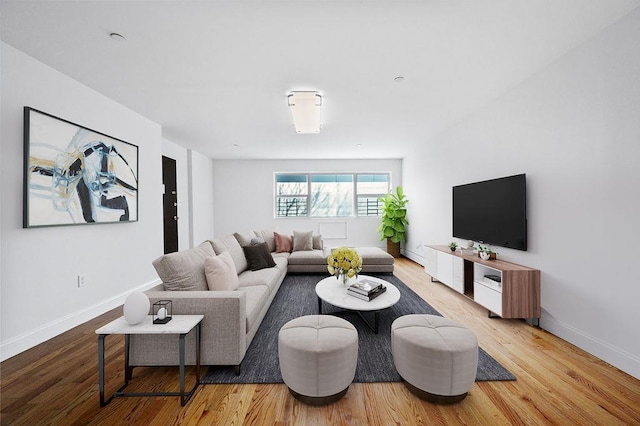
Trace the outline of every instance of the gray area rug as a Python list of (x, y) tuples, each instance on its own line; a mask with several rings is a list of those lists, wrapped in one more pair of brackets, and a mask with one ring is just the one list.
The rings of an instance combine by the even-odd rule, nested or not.
[[(305, 315), (318, 314), (318, 306), (315, 285), (324, 276), (317, 275), (287, 275), (248, 350), (242, 363), (240, 375), (236, 376), (233, 367), (210, 366), (201, 382), (206, 384), (223, 383), (283, 383), (278, 361), (277, 342), (279, 329), (289, 320)], [(357, 329), (359, 336), (358, 362), (354, 382), (400, 382), (401, 378), (394, 366), (391, 350), (391, 324), (398, 317), (409, 314), (424, 314), (441, 315), (399, 279), (391, 274), (378, 276), (392, 283), (398, 288), (401, 294), (400, 300), (396, 305), (381, 312), (379, 335), (370, 330), (355, 313), (338, 313), (339, 309), (323, 302), (323, 314), (329, 314), (333, 312), (351, 322)], [(480, 347), (479, 354), (479, 362), (476, 381), (517, 380), (514, 376)], [(373, 323), (373, 314), (364, 314), (370, 316)]]

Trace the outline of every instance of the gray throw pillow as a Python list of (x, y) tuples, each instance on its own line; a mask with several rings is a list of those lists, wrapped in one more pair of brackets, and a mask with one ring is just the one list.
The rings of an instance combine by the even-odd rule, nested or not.
[(254, 245), (262, 243), (265, 243), (265, 240), (261, 237), (255, 237), (257, 238), (252, 238), (250, 244), (248, 245)]
[(251, 245), (251, 240), (257, 237), (257, 236), (254, 231), (246, 231), (248, 232), (238, 233), (239, 232), (234, 233), (234, 235), (240, 245), (241, 246)]
[(293, 242), (293, 251), (308, 251), (313, 250), (313, 246), (312, 231), (304, 232), (294, 231)]

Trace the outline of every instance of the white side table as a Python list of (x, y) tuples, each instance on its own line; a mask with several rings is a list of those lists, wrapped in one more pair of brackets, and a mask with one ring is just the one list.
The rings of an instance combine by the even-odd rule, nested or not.
[[(182, 407), (186, 404), (200, 384), (200, 348), (201, 322), (204, 317), (203, 315), (173, 315), (171, 321), (166, 324), (152, 324), (152, 315), (148, 315), (142, 323), (135, 325), (129, 325), (123, 316), (94, 331), (98, 336), (98, 358), (100, 405), (105, 407), (114, 397), (127, 396), (180, 396)], [(180, 392), (172, 392), (126, 393), (122, 390), (127, 386), (131, 376), (129, 364), (129, 343), (131, 334), (179, 334), (178, 342), (179, 346)], [(105, 402), (104, 391), (104, 342), (107, 335), (121, 335), (125, 334), (125, 373), (124, 384), (111, 396)], [(196, 327), (196, 382), (194, 386), (189, 392), (185, 392), (185, 336)]]

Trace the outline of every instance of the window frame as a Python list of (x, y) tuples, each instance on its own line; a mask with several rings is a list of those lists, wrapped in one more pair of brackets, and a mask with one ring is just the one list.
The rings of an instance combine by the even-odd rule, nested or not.
[[(380, 208), (377, 215), (360, 215), (358, 209), (358, 200), (360, 195), (370, 197), (384, 197), (392, 187), (392, 174), (390, 171), (380, 172), (346, 172), (334, 171), (332, 172), (274, 172), (273, 183), (274, 187), (273, 208), (273, 214), (275, 219), (301, 218), (314, 219), (322, 219), (333, 218), (337, 219), (346, 218), (378, 218), (383, 214)], [(313, 176), (340, 176), (343, 175), (352, 175), (352, 191), (353, 195), (352, 202), (352, 214), (348, 216), (313, 216), (311, 203), (312, 195), (312, 186)], [(387, 192), (378, 194), (370, 193), (358, 194), (358, 176), (362, 175), (377, 175), (386, 176), (387, 188)], [(306, 194), (290, 194), (284, 195), (278, 194), (278, 178), (281, 176), (306, 176)], [(306, 215), (294, 215), (278, 216), (278, 199), (298, 197), (306, 199)]]

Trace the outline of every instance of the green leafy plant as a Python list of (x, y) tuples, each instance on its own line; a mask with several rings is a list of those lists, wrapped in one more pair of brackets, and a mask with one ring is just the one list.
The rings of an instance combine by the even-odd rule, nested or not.
[(493, 250), (488, 246), (484, 246), (480, 244), (478, 246), (478, 252), (485, 252), (489, 254), (493, 253)]
[(449, 244), (449, 248), (452, 250), (450, 251), (455, 251), (458, 246), (457, 242), (452, 242), (450, 243)]
[(395, 194), (391, 191), (384, 197), (378, 198), (383, 204), (383, 212), (381, 222), (377, 229), (381, 240), (390, 239), (393, 243), (406, 242), (406, 235), (408, 222), (406, 218), (406, 205), (409, 201), (404, 194), (402, 186), (397, 186)]

